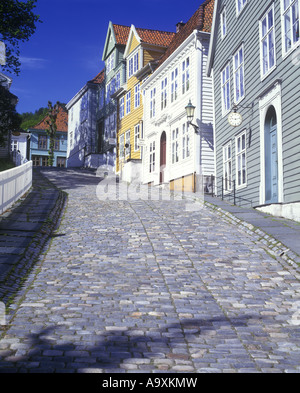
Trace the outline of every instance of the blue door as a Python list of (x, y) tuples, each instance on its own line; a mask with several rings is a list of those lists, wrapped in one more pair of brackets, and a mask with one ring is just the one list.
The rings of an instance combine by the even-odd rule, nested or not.
[(266, 119), (265, 128), (265, 202), (266, 204), (278, 202), (278, 153), (277, 124), (277, 120), (276, 113), (274, 107), (271, 107), (268, 111)]

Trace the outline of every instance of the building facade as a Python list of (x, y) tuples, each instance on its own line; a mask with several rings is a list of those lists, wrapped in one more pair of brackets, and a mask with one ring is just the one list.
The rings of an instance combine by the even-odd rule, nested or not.
[(11, 137), (11, 153), (13, 161), (17, 167), (18, 166), (21, 165), (27, 162), (29, 157), (29, 150), (31, 133), (20, 131), (18, 132), (12, 132)]
[[(30, 148), (29, 159), (33, 161), (33, 166), (39, 167), (40, 166), (48, 166), (49, 151), (50, 145), (50, 141), (49, 137), (46, 132), (48, 125), (47, 123), (48, 117), (47, 115), (43, 120), (34, 127), (29, 129), (28, 131), (31, 135), (30, 142)], [(54, 152), (54, 160), (53, 167), (59, 167), (64, 168), (67, 166), (66, 159), (67, 155), (68, 135), (68, 113), (64, 105), (60, 105), (56, 123), (57, 127)]]
[[(7, 96), (12, 103), (12, 106), (16, 106), (18, 102), (18, 98), (9, 91), (12, 83), (12, 79), (6, 75), (1, 72), (0, 73), (0, 87), (6, 91)], [(11, 156), (11, 130), (8, 130), (8, 131), (4, 138), (4, 145), (0, 147), (0, 159), (9, 159)]]
[(142, 160), (143, 148), (140, 144), (140, 139), (143, 139), (143, 98), (141, 93), (144, 82), (157, 66), (158, 60), (164, 53), (174, 37), (175, 33), (147, 29), (137, 28), (132, 25), (130, 31), (124, 55), (126, 63), (126, 81), (117, 92), (115, 96), (118, 102), (118, 150), (116, 172), (120, 174), (122, 179), (126, 181), (140, 181), (142, 174)]
[(99, 74), (85, 85), (68, 103), (66, 107), (68, 111), (68, 136), (67, 159), (67, 167), (92, 167), (96, 168), (101, 164), (102, 160), (101, 148), (99, 145), (99, 141), (102, 136), (98, 134), (96, 114), (99, 96), (100, 92), (105, 89), (104, 83), (105, 77), (105, 73), (103, 69)]
[(119, 91), (126, 81), (126, 63), (124, 59), (124, 54), (130, 30), (130, 27), (116, 24), (109, 22), (102, 58), (105, 64), (105, 89), (99, 94), (99, 104), (97, 110), (97, 125), (101, 139), (100, 143), (103, 154), (103, 160), (102, 165), (107, 165), (115, 172), (116, 168), (117, 150), (117, 128), (118, 124), (117, 117), (117, 100), (114, 95)]
[[(176, 34), (167, 50), (160, 60), (157, 69), (143, 84), (144, 100), (144, 135), (143, 182), (147, 184), (159, 185), (165, 183), (170, 184), (170, 190), (176, 190), (195, 191), (203, 189), (203, 182), (207, 189), (210, 184), (211, 175), (214, 175), (214, 160), (212, 78), (208, 77), (205, 72), (207, 60), (214, 4), (214, 0), (206, 0), (198, 9), (188, 22), (178, 24)], [(196, 132), (194, 127), (187, 122), (186, 107), (190, 101), (195, 107), (195, 116), (193, 122), (197, 127)]]
[(276, 215), (300, 219), (300, 128), (298, 119), (300, 107), (299, 16), (299, 2), (295, 0), (275, 0), (263, 2), (256, 2), (249, 0), (240, 0), (232, 1), (216, 0), (207, 74), (214, 77), (214, 96), (217, 192), (228, 196), (234, 192), (237, 200), (241, 205), (252, 206)]

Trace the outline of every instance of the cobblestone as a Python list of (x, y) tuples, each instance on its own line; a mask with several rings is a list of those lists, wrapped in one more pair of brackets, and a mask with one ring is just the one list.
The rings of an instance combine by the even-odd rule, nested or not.
[(266, 245), (249, 230), (227, 221), (218, 212), (199, 204), (198, 208), (187, 210), (185, 200), (157, 201), (99, 201), (96, 196), (96, 188), (99, 181), (92, 172), (68, 171), (46, 171), (50, 180), (69, 194), (68, 203), (59, 227), (47, 249), (41, 255), (22, 292), (22, 297), (16, 298), (8, 318), (9, 324), (0, 339), (0, 371), (21, 372), (62, 372), (99, 373), (120, 372), (175, 373), (290, 372), (299, 373), (300, 355), (300, 293), (299, 270), (285, 260), (270, 254)]

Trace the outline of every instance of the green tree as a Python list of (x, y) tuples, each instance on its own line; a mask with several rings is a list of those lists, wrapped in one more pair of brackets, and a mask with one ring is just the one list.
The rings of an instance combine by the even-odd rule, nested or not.
[(7, 136), (9, 131), (17, 131), (20, 129), (21, 121), (21, 116), (16, 112), (16, 108), (17, 98), (10, 93), (6, 88), (0, 85), (0, 146), (5, 146), (5, 137)]
[(47, 125), (48, 123), (48, 128), (45, 130), (50, 139), (49, 152), (48, 165), (52, 167), (54, 162), (54, 151), (55, 143), (57, 128), (56, 122), (59, 111), (60, 103), (58, 102), (53, 106), (51, 102), (49, 100), (48, 105), (48, 118), (46, 121)]
[(33, 127), (43, 120), (46, 115), (47, 117), (48, 109), (46, 108), (40, 108), (33, 113), (31, 112), (26, 112), (21, 114), (22, 121), (21, 128), (25, 130), (29, 130), (28, 129)]
[(19, 43), (28, 41), (29, 39), (34, 33), (36, 29), (36, 22), (41, 22), (39, 15), (35, 15), (33, 11), (36, 6), (36, 0), (18, 1), (20, 0), (1, 0), (0, 5), (0, 41), (4, 42), (6, 46), (6, 65), (2, 66), (4, 71), (9, 71), (15, 73), (17, 76), (20, 72), (21, 63), (19, 59), (20, 54)]

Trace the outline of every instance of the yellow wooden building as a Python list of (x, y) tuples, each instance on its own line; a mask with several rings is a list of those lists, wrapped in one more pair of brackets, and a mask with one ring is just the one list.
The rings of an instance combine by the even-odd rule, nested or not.
[(117, 152), (116, 172), (121, 175), (122, 179), (126, 181), (133, 181), (139, 174), (141, 170), (141, 162), (143, 151), (141, 140), (143, 139), (143, 102), (141, 92), (141, 85), (156, 68), (158, 61), (165, 52), (174, 37), (175, 33), (148, 29), (136, 28), (132, 25), (130, 31), (124, 55), (124, 59), (126, 62), (126, 81), (114, 95), (114, 97), (118, 102)]

